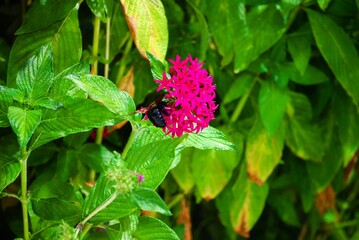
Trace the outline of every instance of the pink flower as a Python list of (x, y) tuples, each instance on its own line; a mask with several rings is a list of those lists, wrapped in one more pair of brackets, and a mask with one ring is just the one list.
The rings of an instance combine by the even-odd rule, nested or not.
[(214, 119), (214, 112), (217, 108), (219, 106), (215, 104), (214, 99), (216, 95), (212, 77), (208, 73), (202, 66), (205, 63), (199, 62), (197, 58), (193, 59), (190, 54), (185, 60), (181, 61), (180, 57), (177, 55), (175, 60), (170, 60), (172, 65), (169, 70), (170, 79), (167, 77), (166, 73), (163, 73), (163, 79), (158, 79), (154, 81), (160, 84), (156, 91), (162, 90), (166, 93), (163, 101), (167, 102), (166, 110), (169, 115), (162, 115), (167, 124), (162, 130), (167, 134), (171, 134), (173, 137), (180, 136), (185, 132), (189, 133), (193, 132), (197, 133), (203, 129), (209, 126), (209, 122)]

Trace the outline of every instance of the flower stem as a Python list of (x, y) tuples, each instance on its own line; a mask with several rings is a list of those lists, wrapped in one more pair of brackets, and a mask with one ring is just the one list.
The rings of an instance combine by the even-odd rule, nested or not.
[(107, 18), (106, 27), (106, 33), (105, 50), (105, 58), (106, 60), (104, 68), (104, 77), (108, 78), (109, 74), (109, 70), (110, 52), (110, 39), (111, 29), (110, 31), (111, 23), (110, 18)]
[[(95, 59), (91, 66), (91, 73), (97, 76), (98, 72), (98, 59), (97, 61), (99, 46), (100, 27), (100, 23), (101, 23), (99, 18), (95, 17), (94, 20), (94, 27), (93, 38), (92, 51), (92, 55)], [(101, 130), (97, 129), (95, 142), (99, 144), (103, 143), (102, 142), (102, 136), (104, 131), (103, 127)], [(96, 174), (95, 170), (91, 169), (90, 170), (88, 174), (88, 180), (91, 182), (95, 180), (96, 176)]]
[(97, 61), (99, 45), (100, 25), (100, 19), (96, 17), (95, 16), (94, 23), (93, 41), (92, 51), (92, 55), (95, 59), (95, 60), (92, 65), (92, 69), (91, 70), (94, 75), (98, 74), (98, 59)]
[(256, 82), (256, 78), (255, 78), (247, 92), (242, 96), (237, 105), (230, 119), (230, 123), (234, 123), (239, 117), (249, 97)]
[(24, 240), (28, 240), (30, 239), (29, 232), (29, 227), (28, 212), (28, 208), (27, 189), (27, 161), (28, 155), (26, 151), (26, 147), (21, 149), (21, 163), (22, 167), (21, 172), (21, 201), (23, 217), (23, 228)]
[(78, 234), (81, 230), (82, 230), (87, 222), (88, 221), (97, 214), (104, 209), (114, 201), (118, 195), (118, 192), (114, 192), (109, 198), (93, 211), (82, 221), (76, 226), (76, 238)]

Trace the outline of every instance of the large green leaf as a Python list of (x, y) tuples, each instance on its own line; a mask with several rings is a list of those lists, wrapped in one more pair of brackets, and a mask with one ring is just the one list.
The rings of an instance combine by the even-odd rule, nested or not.
[(68, 77), (72, 81), (77, 84), (77, 86), (89, 94), (89, 95), (93, 100), (98, 101), (102, 103), (111, 111), (119, 115), (123, 118), (128, 118), (128, 115), (134, 113), (135, 109), (135, 105), (131, 97), (127, 92), (118, 90), (115, 84), (109, 80), (101, 76), (94, 75), (88, 74), (82, 74), (80, 75), (72, 75)]
[(21, 171), (21, 165), (20, 161), (4, 153), (0, 153), (0, 192), (7, 186), (17, 179)]
[(359, 83), (357, 80), (359, 77), (359, 69), (355, 66), (359, 66), (359, 59), (357, 51), (352, 41), (342, 28), (341, 28), (328, 17), (312, 10), (308, 9), (307, 12), (316, 42), (318, 48), (339, 82), (347, 92), (353, 99), (354, 102), (358, 107), (359, 103)]
[(19, 71), (16, 80), (17, 87), (25, 94), (25, 100), (31, 105), (34, 101), (46, 96), (51, 86), (53, 81), (52, 58), (52, 54), (50, 45), (45, 45), (32, 57), (28, 61), (25, 67)]
[[(283, 22), (283, 18), (281, 14), (277, 8), (271, 5), (264, 9), (262, 8), (255, 8), (250, 11), (246, 18), (246, 25), (240, 27), (238, 31), (235, 32), (236, 43), (234, 48), (235, 52), (234, 63), (235, 63), (234, 68), (235, 72), (239, 72), (243, 70), (253, 61), (258, 58), (261, 54), (267, 50), (272, 46), (278, 41), (285, 31), (285, 26)], [(258, 21), (258, 19), (265, 19), (265, 21)]]
[[(124, 160), (127, 162), (127, 167), (132, 170), (143, 175), (145, 179), (141, 186), (150, 188), (155, 189), (164, 179), (171, 168), (172, 164), (175, 160), (175, 154), (177, 146), (181, 143), (182, 139), (178, 138), (176, 139), (167, 139), (156, 141), (154, 141), (142, 146), (142, 145), (135, 143), (131, 146)], [(137, 138), (136, 141), (144, 141), (140, 139), (142, 138)]]
[(41, 110), (30, 110), (18, 108), (19, 107), (10, 106), (8, 112), (8, 116), (10, 124), (13, 130), (17, 136), (18, 137), (18, 141), (20, 148), (22, 148), (26, 147), (26, 146), (35, 130), (35, 129), (40, 123), (42, 112)]
[(255, 76), (251, 74), (245, 73), (243, 74), (242, 74), (234, 80), (232, 84), (227, 88), (229, 88), (226, 92), (226, 94), (223, 100), (223, 104), (226, 104), (241, 97), (246, 93), (248, 92), (255, 82)]
[(148, 60), (149, 60), (151, 67), (151, 72), (154, 80), (155, 79), (162, 79), (164, 71), (165, 73), (166, 71), (166, 69), (163, 63), (153, 55), (151, 53), (147, 52), (146, 52)]
[(179, 240), (179, 238), (175, 232), (164, 223), (161, 221), (155, 218), (151, 217), (150, 217), (143, 216), (139, 217), (139, 223), (136, 230), (133, 234), (133, 237), (140, 240)]
[(273, 171), (274, 169), (280, 162), (284, 145), (284, 134), (282, 128), (270, 137), (268, 133), (259, 120), (257, 119), (249, 133), (246, 146), (245, 159), (246, 159), (248, 175), (253, 181), (260, 185), (264, 183)]
[(172, 215), (166, 204), (161, 198), (154, 190), (146, 188), (140, 187), (138, 187), (134, 189), (134, 190), (131, 194), (131, 198), (135, 201), (139, 208), (146, 211), (150, 211), (157, 212), (163, 214), (167, 216), (171, 216)]
[(34, 191), (31, 200), (32, 206), (34, 211), (36, 215), (47, 220), (64, 220), (72, 225), (80, 221), (82, 208), (83, 200), (81, 193), (71, 185), (67, 183), (56, 181), (50, 181), (42, 184), (42, 186)]
[(164, 9), (161, 0), (143, 1), (121, 0), (122, 7), (124, 11), (125, 16), (133, 38), (137, 48), (143, 57), (147, 59), (146, 52), (147, 51), (151, 53), (163, 62), (165, 58), (167, 50), (168, 42), (168, 34), (167, 21)]
[(61, 0), (47, 0), (45, 1), (34, 1), (27, 13), (25, 17), (24, 22), (21, 27), (17, 30), (16, 34), (18, 35), (32, 32), (43, 29), (56, 22), (57, 21), (61, 20), (74, 8), (78, 1), (76, 0), (63, 1)]
[(113, 125), (115, 122), (116, 115), (111, 112), (104, 106), (94, 101), (86, 99), (72, 99), (68, 105), (55, 111), (49, 110), (44, 113), (39, 127), (36, 132), (36, 139), (33, 147), (37, 147), (52, 140), (72, 134), (80, 132), (85, 132), (97, 127), (108, 125)]
[(308, 65), (303, 73), (301, 74), (295, 69), (293, 69), (294, 66), (289, 65), (289, 66), (292, 70), (290, 73), (290, 79), (294, 82), (303, 85), (309, 85), (318, 84), (329, 81), (329, 79), (327, 75), (322, 71), (315, 67), (311, 65)]
[(82, 53), (81, 45), (82, 46), (81, 34), (78, 23), (77, 14), (78, 8), (75, 6), (63, 20), (54, 23), (43, 30), (21, 35), (17, 37), (12, 47), (9, 59), (9, 65), (7, 79), (7, 86), (11, 87), (15, 87), (15, 78), (19, 70), (23, 68), (27, 60), (42, 46), (51, 43), (52, 50), (53, 54), (54, 72), (56, 74), (78, 62)]
[(259, 94), (259, 111), (262, 122), (267, 131), (269, 136), (272, 136), (280, 126), (282, 124), (284, 116), (286, 110), (287, 100), (287, 92), (281, 90), (272, 82), (264, 82), (261, 87)]
[(206, 13), (208, 19), (208, 23), (219, 53), (223, 57), (222, 62), (222, 66), (228, 65), (232, 61), (234, 56), (234, 52), (233, 50), (236, 43), (234, 35), (236, 34), (236, 31), (240, 31), (240, 27), (244, 25), (245, 20), (245, 16), (244, 1), (236, 2), (229, 0), (223, 1), (209, 1), (207, 6), (208, 10)]
[(289, 194), (270, 194), (268, 198), (268, 202), (270, 206), (274, 209), (283, 222), (291, 226), (297, 227), (301, 227), (296, 207), (295, 202), (291, 201), (290, 196)]
[(251, 180), (248, 176), (246, 172), (245, 164), (244, 163), (239, 174), (239, 177), (235, 183), (232, 188), (232, 196), (230, 216), (232, 226), (235, 231), (242, 236), (249, 237), (249, 232), (252, 228), (258, 219), (262, 212), (264, 208), (269, 189), (268, 185), (259, 186)]
[(77, 162), (77, 154), (75, 150), (71, 149), (61, 149), (57, 157), (56, 174), (56, 179), (61, 180), (59, 181), (65, 182), (67, 181), (75, 174), (78, 169), (77, 168), (78, 163)]
[[(237, 165), (240, 159), (236, 151), (217, 151), (212, 149), (208, 150), (203, 150), (195, 149), (192, 154), (192, 169), (195, 182), (197, 188), (199, 192), (200, 196), (206, 200), (210, 200), (216, 197), (223, 189), (228, 182), (232, 175), (232, 171)], [(214, 174), (208, 174), (210, 173), (216, 173)]]

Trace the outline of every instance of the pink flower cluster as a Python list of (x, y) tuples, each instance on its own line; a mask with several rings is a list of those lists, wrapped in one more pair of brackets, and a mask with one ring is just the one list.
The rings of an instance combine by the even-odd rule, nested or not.
[(177, 55), (175, 60), (169, 60), (172, 64), (169, 70), (170, 79), (165, 72), (163, 75), (163, 79), (154, 80), (159, 84), (157, 91), (165, 91), (164, 101), (167, 101), (167, 107), (165, 108), (169, 115), (163, 115), (166, 125), (162, 130), (167, 134), (171, 134), (173, 137), (180, 136), (185, 132), (189, 133), (193, 132), (197, 133), (203, 129), (209, 126), (209, 122), (214, 119), (214, 112), (218, 106), (213, 99), (216, 97), (215, 88), (212, 78), (205, 69), (201, 69), (204, 63), (198, 62), (197, 58), (193, 59), (191, 55), (182, 61), (178, 55)]

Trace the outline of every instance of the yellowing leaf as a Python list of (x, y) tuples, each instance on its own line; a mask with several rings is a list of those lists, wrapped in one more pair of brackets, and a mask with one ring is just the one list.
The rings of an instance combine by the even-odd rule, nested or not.
[(168, 43), (168, 33), (167, 20), (165, 14), (164, 8), (160, 0), (121, 0), (122, 7), (131, 33), (137, 48), (143, 57), (147, 59), (146, 51), (151, 53), (163, 62), (167, 51)]
[(247, 171), (250, 178), (255, 182), (261, 186), (267, 179), (279, 162), (281, 158), (282, 152), (284, 145), (284, 140), (282, 131), (279, 129), (270, 137), (265, 129), (258, 119), (251, 130), (248, 137), (246, 150), (245, 157), (247, 164)]

